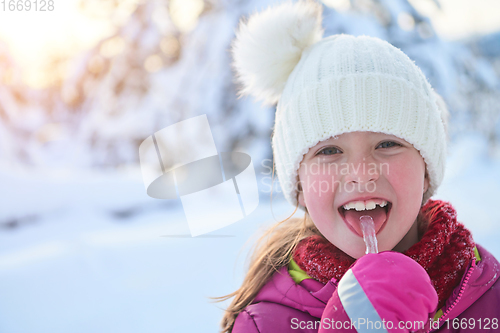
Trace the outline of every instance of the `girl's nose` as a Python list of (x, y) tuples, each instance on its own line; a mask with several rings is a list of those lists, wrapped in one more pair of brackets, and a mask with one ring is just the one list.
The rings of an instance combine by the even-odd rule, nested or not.
[(345, 183), (353, 182), (361, 184), (365, 184), (369, 182), (375, 182), (379, 177), (379, 172), (377, 164), (370, 159), (362, 157), (364, 158), (354, 159), (348, 162), (347, 169), (348, 167), (347, 173), (345, 173)]

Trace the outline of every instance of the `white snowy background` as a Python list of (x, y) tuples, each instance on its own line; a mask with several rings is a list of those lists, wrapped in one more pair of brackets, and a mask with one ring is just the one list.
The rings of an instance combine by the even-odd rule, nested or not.
[[(271, 156), (270, 139), (274, 116), (272, 108), (264, 108), (250, 98), (237, 99), (227, 53), (239, 17), (280, 1), (207, 1), (195, 28), (185, 32), (171, 22), (165, 1), (141, 1), (115, 33), (68, 61), (70, 72), (52, 86), (44, 89), (31, 89), (20, 81), (21, 69), (0, 39), (0, 333), (179, 332), (216, 332), (226, 303), (212, 303), (208, 297), (225, 295), (237, 289), (243, 278), (248, 252), (258, 232), (293, 213), (294, 208), (285, 202), (275, 182), (271, 206), (269, 169)], [(444, 40), (436, 34), (429, 20), (417, 11), (406, 0), (352, 1), (348, 12), (324, 7), (325, 35), (337, 33), (365, 34), (386, 39), (404, 51), (421, 67), (433, 86), (446, 99), (451, 111), (449, 153), (445, 178), (434, 198), (450, 201), (457, 210), (459, 220), (471, 230), (476, 241), (500, 259), (500, 220), (494, 209), (500, 196), (500, 152), (498, 144), (500, 131), (500, 32), (453, 41)], [(152, 133), (169, 125), (202, 114), (207, 114), (218, 151), (243, 151), (251, 156), (258, 177), (260, 204), (251, 215), (228, 227), (196, 238), (174, 236), (189, 234), (180, 200), (162, 201), (147, 197), (138, 163), (138, 145)]]

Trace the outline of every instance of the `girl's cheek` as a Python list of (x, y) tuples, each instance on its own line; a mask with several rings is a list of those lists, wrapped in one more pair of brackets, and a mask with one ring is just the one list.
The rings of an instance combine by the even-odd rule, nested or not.
[(420, 163), (422, 161), (410, 157), (403, 161), (395, 161), (389, 165), (390, 167), (386, 177), (391, 185), (395, 190), (397, 195), (408, 204), (420, 196), (423, 191), (423, 176), (425, 171)]
[(322, 194), (324, 195), (334, 193), (337, 186), (338, 186), (340, 179), (341, 178), (337, 176), (334, 171), (328, 171), (324, 173), (323, 173), (317, 177), (317, 183), (318, 191)]
[(299, 174), (302, 185), (308, 188), (307, 192), (318, 192), (320, 187), (324, 193), (325, 189), (330, 189), (334, 188), (334, 185), (338, 183), (340, 177), (338, 177), (334, 170), (329, 170), (325, 168), (310, 168), (312, 169), (304, 170)]
[(401, 184), (404, 180), (404, 174), (408, 172), (410, 170), (406, 170), (406, 168), (402, 168), (401, 164), (400, 163), (396, 163), (392, 162), (389, 166), (386, 172), (385, 173), (385, 177), (390, 180), (393, 186), (396, 186)]

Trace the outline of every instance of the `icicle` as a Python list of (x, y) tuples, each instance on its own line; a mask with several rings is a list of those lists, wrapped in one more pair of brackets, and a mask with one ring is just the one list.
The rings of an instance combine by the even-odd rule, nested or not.
[(366, 245), (366, 254), (371, 253), (378, 253), (378, 250), (377, 241), (374, 222), (371, 216), (364, 215), (360, 217), (361, 224), (361, 228), (363, 233), (363, 238)]

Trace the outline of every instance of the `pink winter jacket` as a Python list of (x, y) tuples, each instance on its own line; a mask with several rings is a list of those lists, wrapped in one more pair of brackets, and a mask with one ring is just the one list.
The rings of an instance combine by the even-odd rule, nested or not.
[[(313, 279), (304, 279), (297, 285), (288, 272), (288, 267), (282, 267), (259, 292), (253, 302), (242, 311), (236, 319), (232, 333), (257, 333), (317, 332), (324, 313), (332, 313), (341, 304), (335, 300), (338, 282), (334, 278), (325, 284)], [(436, 321), (431, 327), (421, 332), (435, 332), (500, 332), (500, 285), (498, 281), (500, 270), (500, 264), (494, 257), (480, 245), (476, 245), (480, 258), (472, 261), (467, 268), (460, 283), (454, 290), (442, 309), (438, 310), (434, 317)], [(357, 332), (391, 332), (396, 330), (379, 330), (371, 329)], [(356, 332), (356, 330), (343, 328), (338, 332)], [(344, 312), (344, 319), (348, 319)]]

